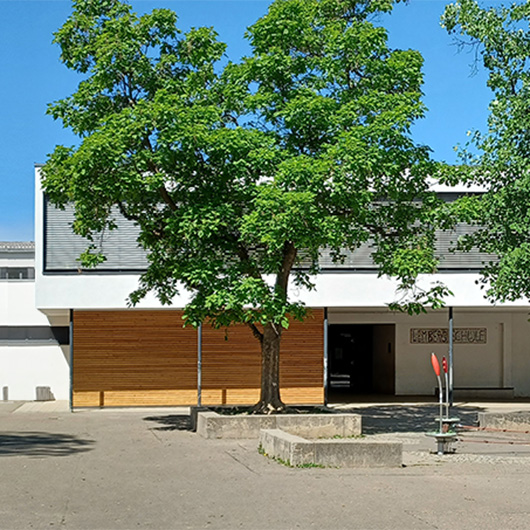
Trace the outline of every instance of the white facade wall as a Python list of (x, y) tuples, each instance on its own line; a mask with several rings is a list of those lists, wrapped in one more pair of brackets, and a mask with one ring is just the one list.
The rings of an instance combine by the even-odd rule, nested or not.
[[(53, 397), (57, 400), (69, 400), (69, 364), (68, 360), (69, 352), (68, 346), (50, 345), (39, 344), (34, 346), (24, 345), (0, 346), (0, 386), (2, 390), (7, 387), (7, 396), (9, 401), (31, 401), (36, 399), (36, 387), (49, 387)], [(0, 400), (4, 397), (3, 391)]]
[[(19, 326), (26, 325), (30, 326), (45, 325), (49, 325), (48, 318), (41, 312), (36, 309), (35, 304), (35, 282), (31, 280), (0, 280), (0, 325)], [(0, 259), (0, 264), (7, 266), (8, 261)]]
[[(43, 275), (42, 271), (36, 270), (37, 281), (36, 306), (42, 310), (58, 310), (67, 308), (84, 309), (115, 309), (126, 308), (128, 295), (138, 287), (139, 275), (89, 273), (85, 274)], [(354, 273), (326, 273), (318, 276), (315, 280), (316, 290), (308, 290), (291, 287), (290, 292), (293, 299), (301, 301), (311, 307), (346, 307), (385, 308), (390, 303), (399, 299), (399, 295), (396, 291), (397, 281), (385, 278), (378, 278), (376, 274)], [(448, 306), (472, 309), (517, 308), (530, 308), (528, 302), (524, 300), (493, 306), (484, 299), (483, 292), (474, 282), (480, 277), (475, 273), (440, 273), (435, 276), (424, 277), (419, 284), (425, 286), (434, 281), (441, 281), (455, 294), (446, 300)], [(152, 293), (137, 306), (143, 309), (158, 309), (163, 307)], [(189, 300), (189, 295), (184, 291), (172, 301), (175, 308), (183, 308)]]
[[(23, 341), (0, 341), (0, 400), (7, 398), (11, 401), (24, 400), (36, 400), (36, 387), (49, 387), (55, 399), (69, 399), (69, 347), (47, 342)], [(0, 326), (68, 326), (68, 311), (63, 311), (49, 317), (35, 308), (35, 280), (0, 280)], [(0, 267), (32, 267), (34, 263), (33, 256), (22, 258), (16, 253), (3, 252), (0, 256)]]
[[(527, 310), (484, 308), (482, 310), (454, 309), (454, 328), (487, 328), (487, 344), (454, 344), (454, 388), (503, 389), (514, 388), (515, 397), (530, 397), (530, 324)], [(416, 316), (411, 316), (372, 308), (358, 309), (343, 308), (329, 310), (329, 324), (395, 324), (395, 379), (396, 395), (432, 395), (437, 382), (429, 359), (433, 351), (441, 361), (442, 356), (448, 357), (448, 344), (412, 344), (410, 338), (411, 328), (448, 328), (448, 311), (444, 310)]]

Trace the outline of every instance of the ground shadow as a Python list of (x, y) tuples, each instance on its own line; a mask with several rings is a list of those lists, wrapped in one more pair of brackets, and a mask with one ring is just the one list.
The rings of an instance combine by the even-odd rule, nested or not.
[[(395, 432), (427, 432), (436, 430), (438, 425), (435, 419), (439, 417), (439, 407), (435, 405), (378, 405), (363, 407), (353, 407), (347, 411), (362, 415), (363, 434), (375, 434)], [(451, 408), (451, 417), (459, 417), (461, 425), (477, 426), (478, 414), (483, 409), (479, 407), (460, 407), (456, 406)], [(340, 412), (346, 412), (341, 407)]]
[(157, 422), (163, 426), (158, 427), (154, 427), (154, 430), (165, 431), (191, 431), (191, 419), (189, 415), (167, 415), (163, 416), (153, 416), (144, 418), (145, 421)]
[[(335, 409), (339, 413), (350, 412), (362, 415), (363, 434), (374, 434), (398, 432), (429, 432), (437, 429), (435, 418), (439, 417), (439, 406), (434, 404), (402, 405), (398, 404), (394, 405), (383, 404), (372, 406)], [(160, 431), (191, 431), (191, 419), (189, 415), (165, 415), (145, 417), (144, 421), (156, 422), (161, 425), (152, 429)], [(484, 409), (477, 407), (460, 407), (456, 406), (451, 408), (451, 416), (459, 418), (461, 424), (469, 426), (477, 426), (478, 412)]]
[(91, 450), (92, 446), (95, 442), (93, 440), (83, 439), (67, 434), (36, 432), (22, 432), (13, 433), (5, 432), (0, 434), (0, 457), (7, 456), (37, 456), (41, 457), (46, 456), (50, 457), (67, 456)]

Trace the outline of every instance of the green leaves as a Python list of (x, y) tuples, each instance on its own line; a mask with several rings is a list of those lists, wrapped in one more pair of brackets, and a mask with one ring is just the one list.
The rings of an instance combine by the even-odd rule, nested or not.
[(426, 289), (414, 285), (410, 285), (406, 282), (399, 285), (398, 289), (398, 293), (402, 293), (402, 298), (389, 304), (389, 309), (406, 313), (410, 315), (415, 315), (427, 313), (426, 307), (434, 310), (444, 308), (444, 299), (454, 294), (445, 286), (438, 281)]
[[(218, 64), (226, 49), (212, 28), (195, 28), (184, 35), (177, 27), (177, 15), (165, 9), (138, 17), (128, 4), (113, 0), (77, 0), (72, 14), (55, 36), (64, 64), (83, 76), (76, 93), (51, 105), (48, 112), (80, 136), (80, 146), (73, 148), (58, 147), (43, 168), (44, 187), (55, 204), (75, 203), (74, 231), (89, 238), (102, 230), (111, 229), (117, 211), (140, 227), (139, 243), (148, 253), (149, 267), (129, 301), (134, 305), (151, 290), (167, 305), (182, 287), (193, 295), (186, 311), (188, 322), (195, 325), (208, 318), (218, 327), (238, 322), (261, 326), (273, 323), (287, 328), (290, 318), (304, 318), (305, 308), (289, 299), (289, 281), (311, 288), (310, 274), (318, 272), (318, 254), (325, 246), (338, 261), (343, 253), (371, 240), (381, 273), (400, 276), (409, 288), (419, 273), (434, 271), (432, 228), (434, 201), (424, 180), (432, 168), (427, 147), (414, 145), (409, 128), (425, 111), (421, 101), (422, 59), (418, 52), (389, 49), (385, 29), (372, 23), (375, 14), (392, 10), (392, 0), (275, 0), (267, 15), (247, 30), (252, 50), (250, 56), (222, 67)], [(82, 256), (84, 266), (97, 266), (102, 258), (95, 247)], [(438, 291), (427, 302), (436, 304)]]
[(460, 247), (466, 250), (476, 247), (482, 251), (498, 257), (485, 264), (481, 284), (490, 300), (514, 300), (530, 294), (530, 282), (527, 273), (527, 254), (530, 241), (530, 115), (528, 111), (530, 99), (530, 72), (528, 60), (530, 56), (530, 32), (528, 28), (530, 17), (530, 4), (526, 2), (485, 9), (473, 0), (462, 0), (448, 6), (441, 21), (450, 33), (464, 37), (476, 49), (489, 76), (488, 85), (494, 93), (489, 109), (488, 130), (483, 133), (477, 132), (471, 135), (470, 144), (480, 155), (471, 157), (466, 149), (459, 151), (465, 164), (455, 168), (445, 168), (443, 176), (448, 181), (482, 185), (487, 192), (480, 197), (464, 198), (452, 206), (453, 218), (480, 226), (479, 230), (460, 241)]

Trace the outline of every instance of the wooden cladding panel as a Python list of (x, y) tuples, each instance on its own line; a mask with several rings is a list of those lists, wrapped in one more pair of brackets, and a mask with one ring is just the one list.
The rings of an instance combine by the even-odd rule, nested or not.
[[(260, 345), (248, 327), (243, 325), (237, 325), (229, 328), (227, 332), (223, 330), (215, 330), (208, 326), (203, 326), (202, 400), (205, 405), (224, 404), (253, 404), (259, 399), (261, 371), (261, 358)], [(280, 359), (280, 383), (282, 399), (287, 403), (324, 403), (323, 378), (323, 323), (324, 315), (323, 310), (314, 309), (303, 323), (292, 320), (289, 328), (283, 332)]]
[(231, 404), (240, 405), (256, 403), (259, 399), (260, 390), (261, 358), (260, 344), (246, 325), (235, 325), (226, 330), (222, 329), (216, 330), (207, 325), (202, 326), (202, 403), (206, 405)]
[(228, 389), (260, 387), (261, 359), (261, 349), (258, 341), (246, 325), (234, 325), (227, 330), (221, 329), (217, 330), (207, 325), (202, 326), (202, 391), (219, 388)]
[(215, 388), (215, 389), (202, 390), (202, 405), (222, 405), (226, 404), (233, 405), (248, 405), (257, 403), (260, 396), (260, 388)]
[[(256, 388), (221, 388), (205, 390), (202, 391), (202, 405), (251, 405), (258, 402), (260, 395), (260, 387)], [(280, 391), (283, 402), (287, 404), (324, 404), (324, 389), (321, 383), (319, 387), (282, 387)]]
[[(74, 311), (74, 324), (73, 405), (77, 407), (92, 406), (155, 406), (188, 405), (197, 403), (197, 331), (190, 327), (182, 328), (181, 311), (166, 310), (162, 311)], [(261, 363), (260, 345), (246, 325), (234, 326), (227, 330), (215, 330), (205, 325), (203, 329), (202, 404), (254, 404), (259, 398)], [(288, 330), (283, 332), (280, 371), (282, 399), (287, 403), (323, 403), (323, 310), (313, 310), (304, 323), (292, 322)]]
[(177, 405), (195, 404), (197, 400), (197, 331), (191, 327), (183, 328), (182, 311), (74, 311), (73, 406), (112, 406)]
[(298, 321), (291, 321), (289, 328), (282, 334), (282, 349), (280, 359), (280, 372), (281, 394), (282, 400), (286, 403), (320, 404), (324, 403), (324, 390), (323, 386), (324, 372), (324, 311), (320, 309), (313, 309), (303, 323)]

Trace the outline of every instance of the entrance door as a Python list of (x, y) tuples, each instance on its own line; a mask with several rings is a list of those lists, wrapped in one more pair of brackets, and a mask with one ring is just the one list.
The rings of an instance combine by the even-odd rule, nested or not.
[(328, 350), (329, 372), (328, 388), (333, 392), (360, 394), (395, 394), (395, 325), (377, 324), (338, 324), (329, 326), (329, 343)]
[(373, 333), (372, 361), (373, 371), (373, 391), (378, 394), (395, 395), (395, 325), (391, 324), (372, 325)]

